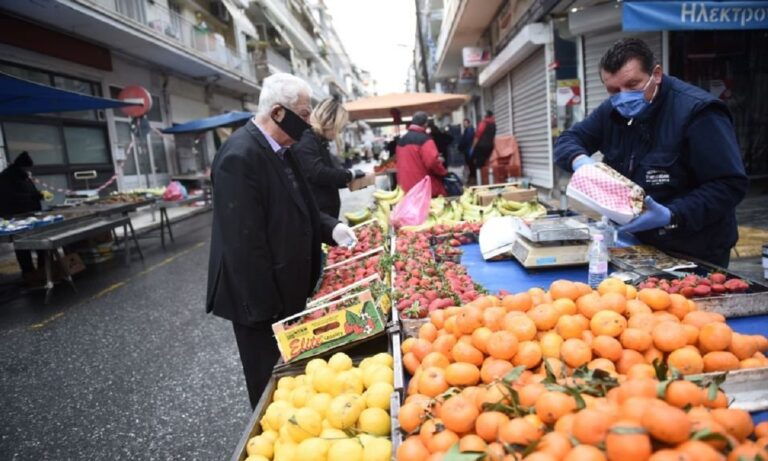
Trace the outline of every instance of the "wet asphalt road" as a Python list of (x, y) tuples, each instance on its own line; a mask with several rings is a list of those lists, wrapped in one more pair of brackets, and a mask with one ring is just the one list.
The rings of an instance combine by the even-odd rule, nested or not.
[(228, 459), (247, 423), (250, 410), (244, 381), (230, 322), (205, 314), (204, 308), (211, 213), (206, 213), (174, 225), (175, 243), (162, 250), (157, 239), (141, 241), (147, 261), (134, 261), (129, 268), (120, 261), (109, 262), (77, 276), (77, 295), (67, 285), (57, 285), (50, 306), (44, 306), (39, 292), (0, 304), (0, 460), (70, 460), (121, 459), (163, 460), (178, 459), (213, 460)]

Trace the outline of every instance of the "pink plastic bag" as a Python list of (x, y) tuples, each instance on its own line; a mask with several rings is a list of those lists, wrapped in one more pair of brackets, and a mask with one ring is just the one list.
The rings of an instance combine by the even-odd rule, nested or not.
[(164, 192), (162, 197), (164, 201), (178, 201), (183, 199), (187, 197), (187, 192), (183, 185), (182, 185), (177, 181), (171, 181)]
[(431, 180), (429, 176), (426, 176), (416, 184), (395, 207), (392, 212), (390, 218), (390, 222), (396, 227), (419, 225), (424, 223), (428, 216), (431, 198)]

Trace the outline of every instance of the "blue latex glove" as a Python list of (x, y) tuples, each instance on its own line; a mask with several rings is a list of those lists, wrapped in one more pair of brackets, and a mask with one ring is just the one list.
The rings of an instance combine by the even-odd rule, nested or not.
[(584, 165), (595, 163), (595, 162), (590, 156), (582, 154), (575, 158), (572, 163), (572, 167), (574, 172)]
[(636, 218), (618, 229), (620, 232), (635, 233), (660, 228), (668, 225), (671, 221), (671, 211), (666, 207), (659, 204), (648, 195), (645, 200), (645, 210)]

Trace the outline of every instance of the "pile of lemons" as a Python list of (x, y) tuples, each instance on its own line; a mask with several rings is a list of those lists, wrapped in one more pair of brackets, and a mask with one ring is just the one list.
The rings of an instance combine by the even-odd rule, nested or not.
[(356, 368), (350, 357), (343, 353), (336, 353), (327, 362), (322, 359), (313, 359), (306, 366), (304, 374), (279, 378), (273, 398), (260, 421), (262, 433), (250, 439), (246, 447), (248, 456), (245, 461), (291, 461), (298, 460), (335, 461), (367, 461), (390, 460), (392, 456), (392, 445), (389, 439), (391, 424), (389, 411), (391, 398), (394, 388), (393, 358), (390, 354), (382, 353), (363, 359)]

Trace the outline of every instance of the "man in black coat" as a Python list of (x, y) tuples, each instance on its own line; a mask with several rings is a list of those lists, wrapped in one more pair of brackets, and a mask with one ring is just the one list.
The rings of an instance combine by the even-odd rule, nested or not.
[[(30, 173), (34, 163), (28, 153), (25, 151), (18, 155), (12, 164), (0, 173), (0, 218), (10, 218), (15, 215), (42, 210), (40, 202), (43, 198), (31, 179)], [(28, 276), (35, 271), (34, 265), (30, 251), (16, 251), (17, 260), (24, 276)]]
[(308, 126), (306, 122), (311, 112), (309, 86), (300, 79), (288, 74), (275, 74), (264, 80), (257, 114), (252, 121), (233, 133), (214, 158), (211, 171), (214, 210), (206, 308), (207, 312), (232, 321), (246, 380), (251, 406), (255, 407), (271, 375), (279, 353), (271, 328), (273, 323), (303, 310), (321, 273), (321, 243), (352, 244), (355, 236), (347, 226), (328, 216), (319, 212), (305, 180), (290, 150), (284, 149), (296, 141)]

